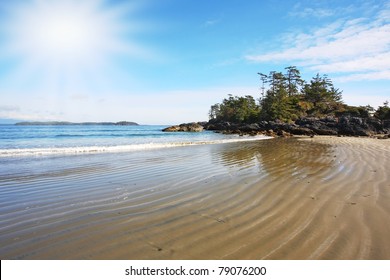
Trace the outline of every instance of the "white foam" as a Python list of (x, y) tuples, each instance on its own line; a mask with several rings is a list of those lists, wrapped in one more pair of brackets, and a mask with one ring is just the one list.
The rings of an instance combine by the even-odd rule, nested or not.
[(217, 144), (242, 142), (262, 140), (272, 138), (267, 136), (256, 136), (252, 137), (240, 137), (208, 141), (181, 142), (161, 143), (154, 143), (136, 144), (112, 146), (102, 146), (70, 147), (36, 148), (7, 149), (0, 149), (0, 157), (8, 157), (41, 156), (60, 155), (83, 154), (106, 153), (128, 152), (146, 150), (160, 149), (178, 147), (186, 146), (203, 145)]

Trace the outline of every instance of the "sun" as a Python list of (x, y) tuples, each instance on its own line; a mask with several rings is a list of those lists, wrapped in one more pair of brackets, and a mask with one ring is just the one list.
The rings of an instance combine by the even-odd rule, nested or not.
[[(88, 50), (92, 48), (97, 38), (96, 37), (98, 32), (96, 24), (92, 25), (90, 21), (96, 21), (95, 18), (86, 19), (81, 15), (74, 15), (55, 10), (58, 13), (52, 13), (44, 14), (42, 18), (38, 17), (39, 14), (34, 15), (35, 18), (30, 18), (30, 30), (28, 34), (23, 34), (30, 38), (29, 46), (35, 51), (39, 51), (46, 55), (59, 55), (68, 57), (75, 57), (79, 59), (88, 54)], [(91, 27), (95, 25), (95, 29)]]
[[(17, 3), (13, 2), (9, 7), (7, 21), (3, 20), (4, 28), (7, 32), (7, 55), (17, 58), (23, 68), (39, 72), (52, 79), (63, 80), (70, 76), (79, 76), (84, 73), (93, 72), (98, 68), (103, 68), (102, 64), (119, 55), (134, 55), (136, 43), (130, 39), (133, 31), (129, 20), (132, 9), (129, 4), (125, 5), (114, 1), (94, 0), (27, 0)], [(52, 77), (57, 75), (57, 79)]]
[(59, 64), (79, 63), (86, 62), (94, 56), (104, 55), (114, 51), (112, 47), (115, 44), (124, 44), (118, 34), (118, 26), (123, 25), (119, 16), (103, 5), (102, 1), (69, 1), (54, 0), (50, 1), (28, 1), (23, 5), (15, 6), (13, 10), (13, 15), (9, 23), (10, 31), (10, 41), (14, 52), (27, 58), (33, 58), (39, 61), (48, 61)]

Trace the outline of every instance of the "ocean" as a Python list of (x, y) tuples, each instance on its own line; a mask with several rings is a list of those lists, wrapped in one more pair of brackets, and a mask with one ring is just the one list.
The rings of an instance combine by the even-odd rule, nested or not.
[(388, 166), (390, 157), (389, 142), (385, 140), (331, 137), (315, 139), (250, 137), (218, 134), (208, 131), (197, 133), (163, 133), (160, 126), (26, 126), (2, 125), (0, 129), (0, 254), (1, 260), (16, 259), (74, 259), (137, 260), (223, 259), (389, 259), (390, 253), (389, 197), (390, 191)]
[[(208, 131), (198, 133), (162, 132), (163, 126), (147, 125), (131, 126), (98, 125), (28, 126), (0, 125), (0, 259), (83, 259), (154, 258), (149, 254), (162, 251), (143, 235), (150, 233), (150, 227), (155, 224), (159, 228), (156, 214), (164, 216), (160, 220), (167, 222), (195, 207), (199, 211), (201, 207), (212, 207), (212, 201), (226, 193), (233, 196), (237, 195), (237, 187), (244, 192), (243, 182), (237, 183), (235, 178), (246, 175), (245, 183), (259, 180), (260, 161), (256, 143), (265, 141), (252, 141), (267, 138), (220, 134)], [(125, 247), (121, 241), (126, 241)]]
[(68, 155), (86, 153), (127, 152), (141, 150), (160, 149), (180, 146), (213, 144), (253, 140), (257, 137), (240, 137), (237, 135), (225, 135), (207, 131), (199, 133), (177, 132), (173, 133), (161, 132), (167, 126), (151, 125), (128, 126), (108, 125), (30, 125), (26, 126), (12, 125), (0, 125), (0, 158), (9, 157), (38, 156), (63, 155)]

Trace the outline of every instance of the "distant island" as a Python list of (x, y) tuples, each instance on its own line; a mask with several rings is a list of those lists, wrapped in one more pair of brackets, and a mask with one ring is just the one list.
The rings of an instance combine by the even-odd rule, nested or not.
[(22, 126), (41, 125), (107, 125), (126, 126), (135, 126), (140, 125), (134, 122), (123, 121), (117, 122), (83, 122), (79, 123), (60, 121), (52, 121), (48, 122), (19, 122), (14, 125), (18, 125)]

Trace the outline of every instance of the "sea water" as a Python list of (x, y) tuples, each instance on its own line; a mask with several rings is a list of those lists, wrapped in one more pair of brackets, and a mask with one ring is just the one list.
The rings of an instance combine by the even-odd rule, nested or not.
[[(207, 131), (198, 133), (162, 132), (163, 126), (92, 126), (88, 125), (44, 126), (23, 126), (8, 125), (0, 127), (0, 254), (3, 259), (35, 259), (120, 258), (117, 254), (133, 258), (137, 256), (138, 244), (144, 244), (144, 239), (138, 240), (139, 236), (149, 235), (150, 227), (159, 228), (162, 219), (172, 230), (170, 220), (188, 224), (187, 216), (197, 222), (202, 220), (209, 227), (209, 217), (201, 215), (210, 213), (228, 200), (234, 200), (233, 207), (237, 206), (235, 198), (241, 199), (251, 197), (259, 191), (246, 192), (246, 188), (265, 175), (257, 145), (268, 141), (252, 141), (260, 138), (234, 135), (225, 135)], [(146, 239), (146, 251), (154, 252), (150, 244)], [(139, 225), (139, 220), (146, 225), (146, 229)], [(170, 252), (164, 248), (161, 253)]]
[(148, 125), (130, 126), (108, 125), (30, 125), (26, 126), (18, 125), (0, 125), (0, 157), (21, 157), (36, 156), (65, 155), (85, 153), (126, 152), (144, 150), (161, 149), (180, 146), (199, 145), (258, 140), (265, 137), (244, 137), (236, 135), (226, 135), (210, 131), (198, 132), (194, 133), (188, 132), (161, 132), (167, 126)]

